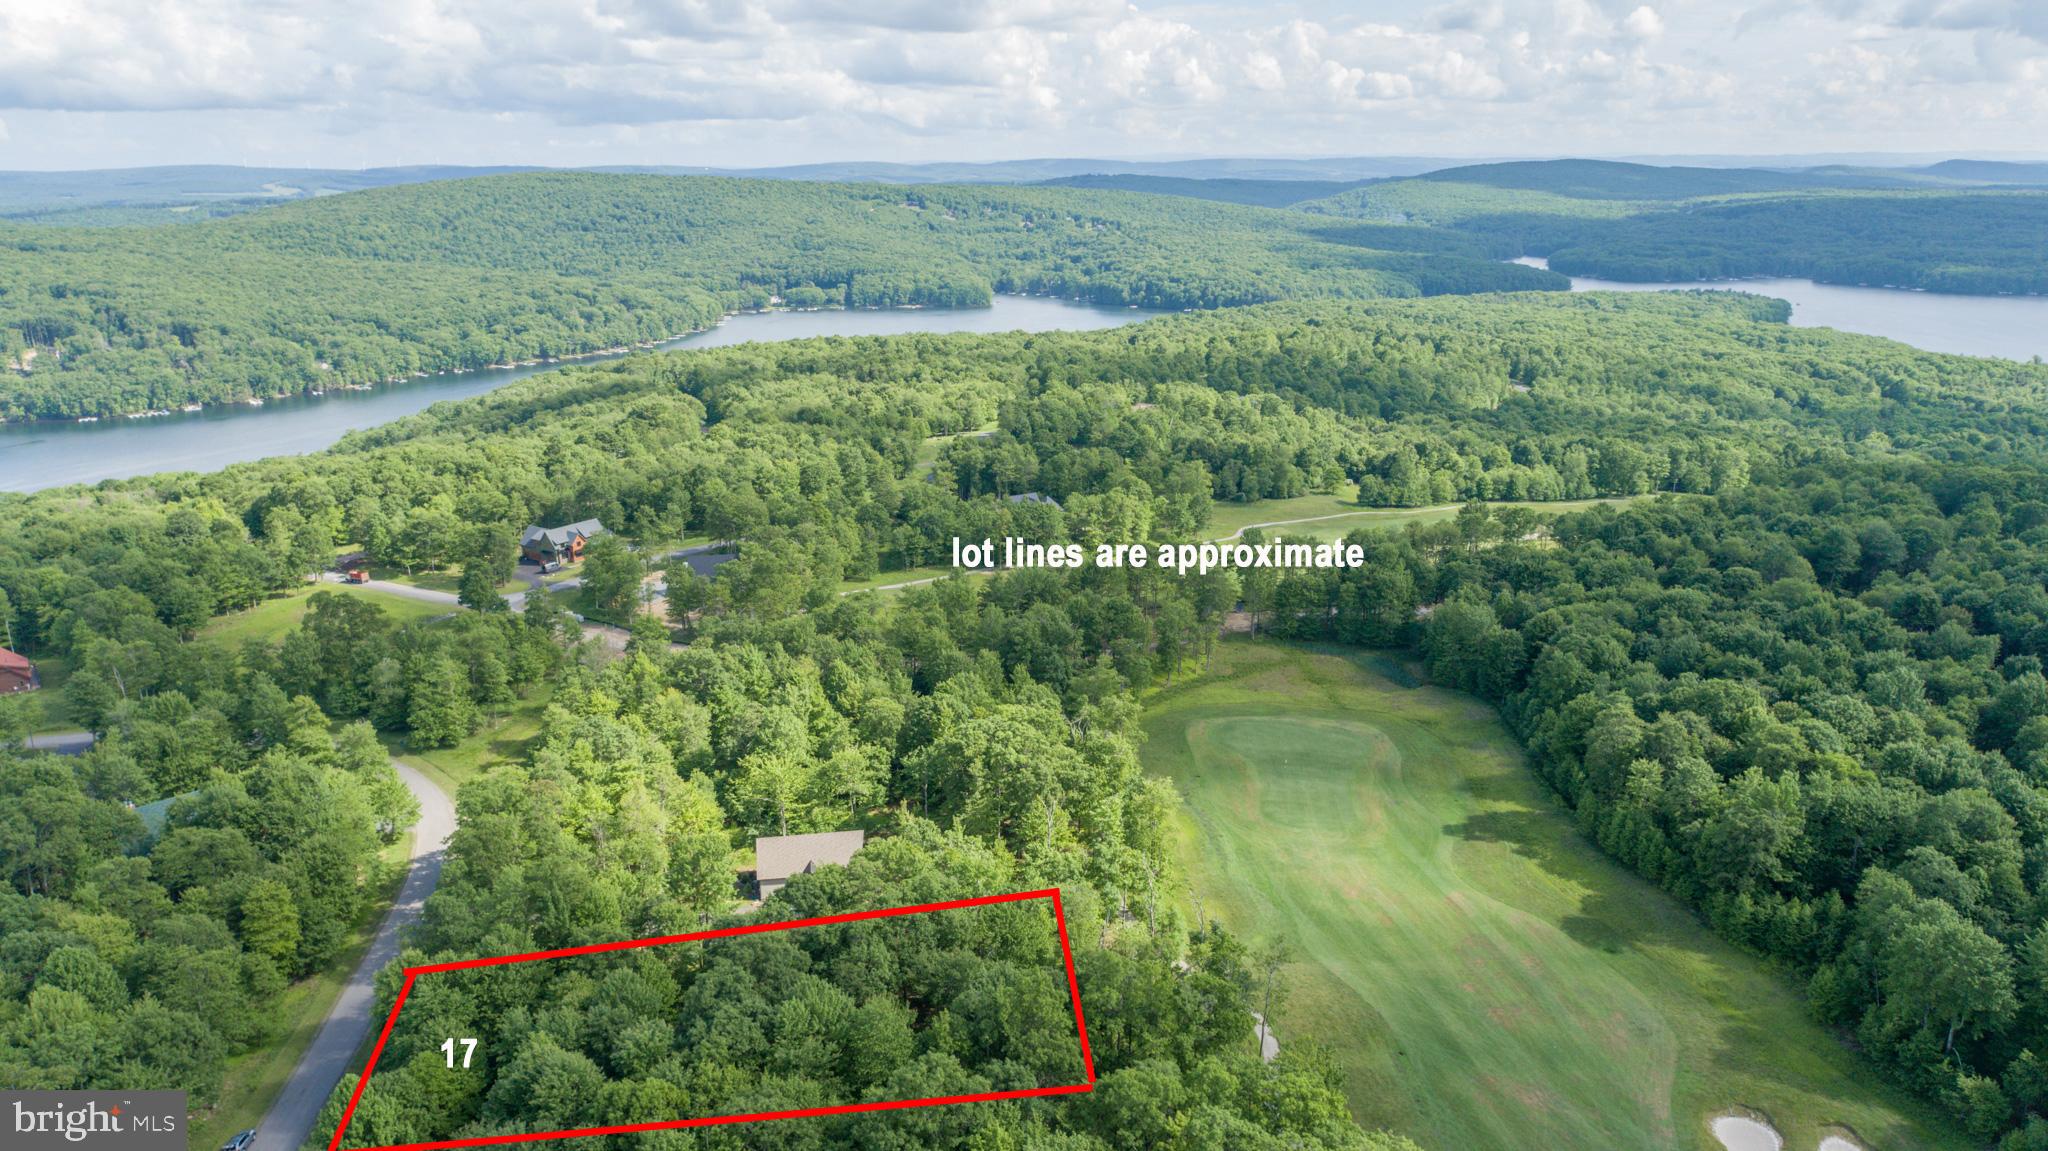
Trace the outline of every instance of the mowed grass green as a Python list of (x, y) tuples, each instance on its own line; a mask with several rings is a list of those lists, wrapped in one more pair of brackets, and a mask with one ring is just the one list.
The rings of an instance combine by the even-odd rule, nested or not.
[(366, 600), (381, 608), (396, 624), (431, 619), (448, 614), (455, 609), (364, 587), (342, 584), (308, 584), (263, 601), (245, 610), (217, 617), (199, 630), (202, 637), (235, 647), (254, 638), (275, 643), (298, 626), (306, 613), (312, 595), (322, 592)]
[(1599, 855), (1530, 774), (1491, 708), (1460, 694), (1415, 685), (1412, 671), (1391, 656), (1313, 651), (1245, 639), (1222, 644), (1209, 675), (1154, 695), (1144, 715), (1146, 768), (1174, 780), (1186, 801), (1177, 840), (1203, 909), (1246, 938), (1286, 938), (1297, 956), (1286, 972), (1292, 990), (1274, 1023), (1281, 1042), (1310, 1037), (1334, 1051), (1346, 1070), (1354, 1114), (1439, 1149), (1536, 1148), (1717, 1149), (1706, 1123), (1737, 1105), (1769, 1115), (1794, 1151), (1812, 1151), (1826, 1127), (1847, 1126), (1878, 1151), (1971, 1146), (1933, 1111), (1886, 1085), (1841, 1041), (1809, 1021), (1789, 982), (1716, 938), (1680, 905)]

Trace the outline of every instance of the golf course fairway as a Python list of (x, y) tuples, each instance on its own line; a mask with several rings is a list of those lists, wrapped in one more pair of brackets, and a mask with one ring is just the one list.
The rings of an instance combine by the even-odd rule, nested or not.
[(1537, 1148), (1719, 1151), (1707, 1123), (1737, 1106), (1764, 1114), (1784, 1134), (1787, 1151), (1814, 1151), (1825, 1133), (1846, 1128), (1872, 1151), (1970, 1147), (1968, 1139), (1924, 1105), (1878, 1081), (1872, 1068), (1806, 1016), (1791, 982), (1716, 938), (1683, 907), (1598, 854), (1531, 774), (1492, 709), (1470, 697), (1419, 685), (1396, 659), (1240, 640), (1223, 643), (1207, 676), (1153, 694), (1144, 715), (1146, 769), (1173, 779), (1184, 800), (1177, 850), (1203, 911), (1248, 941), (1284, 940), (1293, 954), (1274, 1028), (1282, 1044), (1311, 1038), (1338, 1057), (1356, 1117), (1442, 1151)]

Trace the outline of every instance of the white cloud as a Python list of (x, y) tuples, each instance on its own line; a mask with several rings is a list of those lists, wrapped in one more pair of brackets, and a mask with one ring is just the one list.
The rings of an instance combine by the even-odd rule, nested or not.
[(69, 164), (206, 159), (320, 161), (319, 147), (365, 162), (450, 160), (763, 163), (818, 158), (1158, 152), (1166, 147), (1205, 151), (1617, 152), (1969, 146), (1956, 126), (1975, 132), (1976, 147), (2045, 148), (2041, 77), (2048, 72), (2048, 3), (2026, 0), (1762, 0), (1734, 18), (1714, 0), (1455, 0), (1426, 11), (1405, 0), (1204, 0), (579, 0), (376, 0), (280, 5), (270, 0), (0, 0), (0, 104), (15, 128), (10, 157)]

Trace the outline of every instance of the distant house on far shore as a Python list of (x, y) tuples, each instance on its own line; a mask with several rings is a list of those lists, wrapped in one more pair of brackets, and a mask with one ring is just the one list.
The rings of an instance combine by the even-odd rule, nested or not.
[(536, 564), (580, 562), (587, 539), (606, 533), (606, 529), (598, 519), (589, 519), (554, 528), (530, 525), (522, 532), (520, 544), (523, 557)]
[(36, 670), (32, 662), (11, 650), (0, 648), (0, 695), (36, 690), (40, 685)]
[(1056, 500), (1037, 491), (1028, 491), (1006, 496), (1005, 501), (1012, 504), (1033, 504), (1046, 505), (1057, 509), (1062, 507)]
[(791, 877), (812, 872), (821, 865), (846, 865), (864, 844), (864, 832), (856, 831), (820, 833), (757, 838), (756, 843), (756, 875), (760, 898), (764, 900), (786, 885)]

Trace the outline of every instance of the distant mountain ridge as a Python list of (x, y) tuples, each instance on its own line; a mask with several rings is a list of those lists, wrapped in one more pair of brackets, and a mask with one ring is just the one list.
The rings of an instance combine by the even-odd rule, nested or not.
[(1930, 175), (1954, 179), (1995, 184), (2003, 183), (2048, 185), (2048, 163), (2034, 163), (1961, 159), (1954, 159), (1927, 166), (1921, 170)]
[[(1123, 190), (1282, 208), (1339, 194), (1370, 184), (1407, 179), (1549, 193), (1581, 199), (1676, 200), (1711, 195), (1805, 190), (2048, 185), (2048, 163), (1955, 159), (1913, 166), (1672, 165), (1575, 158), (1483, 161), (1409, 156), (1303, 158), (1218, 158), (1156, 161), (1062, 158), (985, 162), (906, 163), (851, 161), (750, 169), (701, 166), (617, 165), (572, 169), (615, 174), (692, 175), (827, 182), (917, 184), (1027, 184)], [(54, 172), (0, 170), (0, 217), (88, 223), (128, 222), (121, 214), (98, 210), (212, 205), (215, 214), (346, 192), (508, 173), (559, 170), (538, 166), (421, 165), (356, 169), (186, 165)]]
[[(518, 172), (554, 170), (541, 166), (482, 166), (432, 165), (351, 169), (186, 165), (73, 171), (0, 171), (0, 217), (70, 211), (94, 207), (291, 200), (365, 189)], [(1227, 159), (1171, 161), (1125, 161), (1078, 158), (969, 163), (906, 164), (853, 161), (753, 169), (698, 166), (613, 165), (574, 169), (614, 174), (697, 175), (831, 182), (919, 184), (932, 183), (1028, 184), (1086, 176), (1141, 176), (1190, 180), (1325, 181), (1332, 187), (1296, 198), (1327, 195), (1355, 181), (1419, 175), (1454, 161), (1421, 156), (1315, 159)]]
[(289, 200), (364, 189), (539, 169), (531, 167), (430, 165), (358, 169), (320, 169), (223, 165), (183, 165), (177, 166), (69, 171), (0, 171), (0, 215), (117, 205), (160, 204), (254, 199)]
[(1229, 179), (1269, 181), (1354, 181), (1419, 175), (1450, 164), (1471, 162), (1439, 157), (1383, 156), (1379, 157), (1281, 158), (1213, 158), (1161, 161), (1132, 161), (1092, 158), (1051, 158), (1008, 161), (910, 164), (882, 162), (832, 162), (769, 168), (606, 167), (597, 170), (640, 173), (709, 175), (844, 182), (925, 183), (938, 182), (993, 183), (1036, 183), (1081, 176), (1145, 176), (1200, 180)]
[(1116, 190), (1177, 196), (1278, 208), (1338, 194), (1374, 181), (1278, 180), (1230, 178), (1209, 178), (1203, 179), (1134, 174), (1088, 174), (1041, 181), (1039, 186)]
[(1425, 181), (1470, 184), (1542, 192), (1582, 199), (1669, 200), (1744, 193), (1812, 190), (1822, 188), (1898, 188), (1918, 186), (1903, 169), (1897, 174), (1865, 169), (1795, 170), (1659, 166), (1606, 160), (1566, 159), (1543, 161), (1518, 161), (1440, 169), (1415, 177)]

